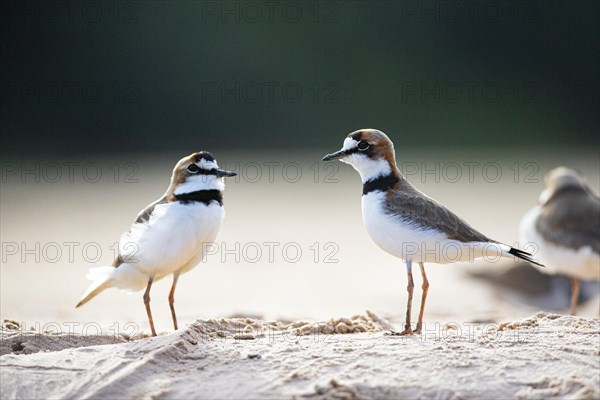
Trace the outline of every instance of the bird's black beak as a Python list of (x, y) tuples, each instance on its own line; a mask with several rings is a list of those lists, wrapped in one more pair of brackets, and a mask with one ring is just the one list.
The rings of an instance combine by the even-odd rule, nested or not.
[(348, 154), (346, 153), (348, 152), (341, 150), (334, 153), (330, 154), (329, 154), (322, 158), (322, 161), (327, 161), (336, 160), (344, 157)]
[(232, 177), (237, 176), (237, 173), (232, 171), (228, 171), (220, 169), (215, 169), (214, 171), (216, 176), (219, 177)]

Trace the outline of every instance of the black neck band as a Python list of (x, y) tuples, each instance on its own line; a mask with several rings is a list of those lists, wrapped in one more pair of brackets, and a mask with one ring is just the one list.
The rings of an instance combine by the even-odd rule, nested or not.
[(191, 193), (178, 194), (174, 195), (176, 201), (186, 204), (193, 202), (200, 202), (209, 205), (213, 201), (217, 201), (221, 205), (223, 204), (223, 200), (221, 191), (217, 190), (198, 190), (200, 191), (189, 192)]
[(391, 188), (399, 182), (399, 178), (395, 174), (391, 173), (390, 174), (373, 179), (368, 181), (363, 184), (363, 195), (367, 194), (374, 191), (385, 191)]

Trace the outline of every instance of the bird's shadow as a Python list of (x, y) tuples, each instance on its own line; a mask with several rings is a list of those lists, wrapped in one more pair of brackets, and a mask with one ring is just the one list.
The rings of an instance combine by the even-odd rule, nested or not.
[[(502, 272), (487, 270), (472, 271), (468, 273), (471, 277), (484, 281), (511, 292), (517, 296), (510, 296), (531, 306), (550, 311), (563, 311), (569, 308), (571, 292), (571, 279), (563, 275), (550, 275), (542, 273), (526, 264), (522, 263), (514, 266)], [(596, 297), (600, 292), (600, 284), (595, 281), (582, 281), (578, 304), (582, 305), (589, 300)]]

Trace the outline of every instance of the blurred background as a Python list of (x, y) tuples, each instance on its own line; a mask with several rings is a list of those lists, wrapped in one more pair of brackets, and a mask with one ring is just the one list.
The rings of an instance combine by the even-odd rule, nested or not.
[[(197, 150), (211, 150), (221, 165), (239, 171), (240, 177), (228, 181), (225, 199), (227, 217), (214, 254), (179, 281), (177, 303), (181, 319), (244, 315), (286, 319), (320, 318), (357, 313), (369, 308), (399, 323), (404, 313), (406, 277), (402, 263), (378, 249), (365, 233), (360, 212), (360, 179), (349, 166), (319, 162), (322, 156), (338, 149), (347, 133), (367, 126), (385, 131), (395, 143), (399, 166), (416, 186), (441, 202), (489, 236), (516, 245), (519, 218), (537, 202), (546, 171), (561, 164), (581, 170), (597, 193), (600, 185), (599, 93), (600, 3), (592, 1), (528, 1), (506, 2), (468, 1), (222, 1), (41, 2), (12, 0), (1, 3), (1, 149), (0, 231), (2, 246), (0, 317), (32, 323), (96, 321), (105, 328), (128, 320), (147, 327), (141, 296), (109, 290), (78, 311), (73, 307), (87, 286), (86, 269), (112, 263), (115, 243), (140, 209), (163, 194), (176, 160)], [(431, 287), (427, 313), (430, 321), (494, 321), (528, 315), (540, 309), (567, 312), (569, 295), (568, 280), (541, 275), (529, 266), (507, 261), (429, 267)], [(154, 286), (153, 307), (158, 331), (170, 329), (167, 295), (170, 279)], [(581, 314), (598, 317), (598, 282), (590, 282), (582, 292)]]

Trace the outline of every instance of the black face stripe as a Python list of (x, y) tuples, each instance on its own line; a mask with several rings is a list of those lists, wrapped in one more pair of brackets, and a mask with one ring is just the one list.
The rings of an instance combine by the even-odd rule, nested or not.
[(221, 191), (217, 190), (198, 190), (200, 191), (189, 192), (191, 193), (178, 194), (174, 195), (175, 200), (183, 204), (189, 204), (195, 202), (205, 203), (203, 204), (208, 205), (215, 200), (219, 205), (223, 205), (223, 199)]
[(357, 141), (358, 142), (360, 142), (362, 137), (362, 132), (358, 131), (360, 132), (356, 132), (349, 135), (349, 137)]
[(390, 174), (373, 179), (368, 181), (363, 184), (363, 195), (367, 194), (374, 191), (386, 191), (392, 188), (399, 182), (399, 178), (395, 174), (391, 173)]
[(350, 155), (355, 153), (359, 153), (364, 154), (371, 158), (374, 154), (374, 148), (373, 144), (366, 140), (362, 140), (362, 133), (363, 132), (359, 131), (348, 135), (348, 137), (358, 142), (364, 141), (369, 144), (369, 146), (366, 150), (360, 151), (356, 146), (355, 148), (344, 151), (345, 156), (346, 155)]
[(217, 169), (214, 168), (210, 169), (200, 168), (199, 171), (194, 173), (194, 175), (211, 175), (218, 176)]
[(355, 147), (351, 149), (344, 151), (344, 155), (349, 155), (357, 153), (359, 154), (363, 154), (370, 158), (374, 155), (374, 146), (370, 144), (369, 143), (369, 147), (366, 149), (361, 151), (358, 147)]
[(358, 148), (354, 148), (343, 151), (344, 156), (345, 156), (357, 153), (359, 152)]
[(215, 160), (214, 156), (209, 152), (205, 151), (200, 151), (202, 152), (195, 153), (194, 158), (194, 162), (196, 163), (200, 161), (200, 159), (205, 159), (205, 160), (210, 162), (214, 162)]

